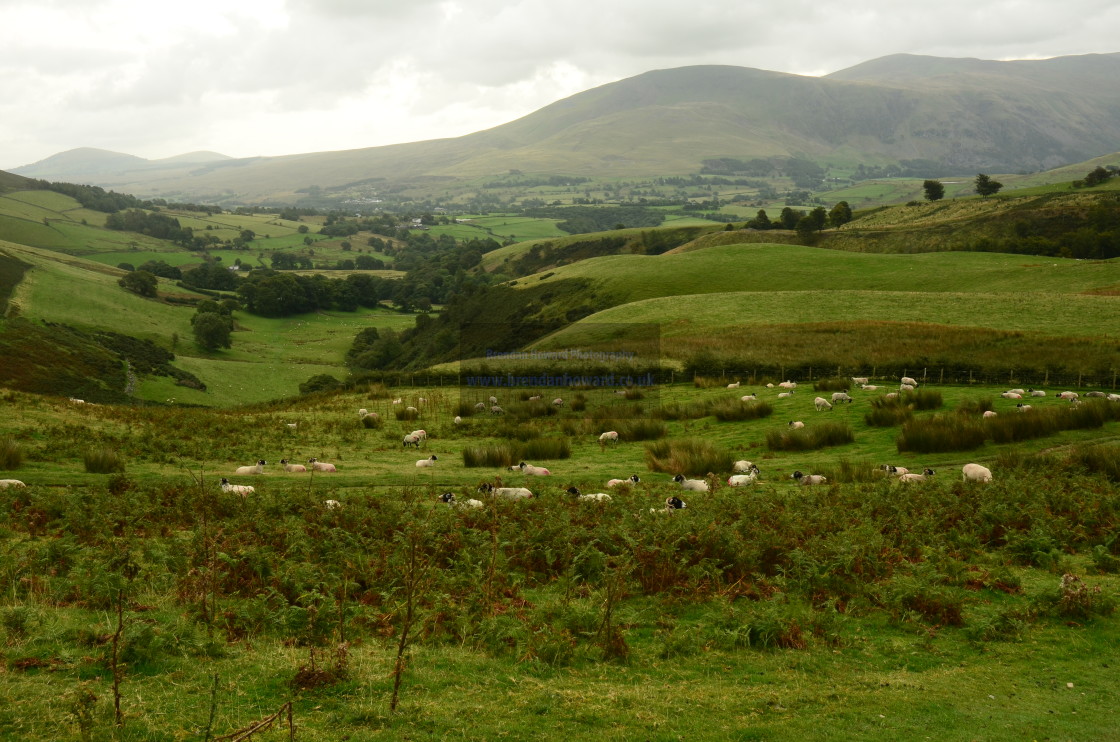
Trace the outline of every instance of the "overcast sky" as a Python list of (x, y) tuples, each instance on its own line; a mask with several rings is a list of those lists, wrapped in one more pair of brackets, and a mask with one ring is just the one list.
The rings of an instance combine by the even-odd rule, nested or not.
[(1120, 51), (1120, 4), (1113, 0), (851, 0), (786, 0), (780, 3), (732, 0), (194, 0), (0, 0), (0, 170), (24, 165), (75, 147), (97, 147), (155, 159), (205, 149), (237, 157), (346, 149), (462, 135), (508, 122), (576, 92), (651, 70), (700, 64), (727, 64), (808, 75), (825, 74), (889, 54), (904, 52), (935, 56), (1022, 59)]

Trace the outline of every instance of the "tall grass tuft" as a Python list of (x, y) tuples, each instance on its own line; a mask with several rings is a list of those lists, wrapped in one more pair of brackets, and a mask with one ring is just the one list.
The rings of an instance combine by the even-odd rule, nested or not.
[(722, 399), (713, 403), (710, 407), (710, 411), (719, 421), (737, 421), (758, 419), (768, 417), (774, 412), (772, 406), (766, 402), (744, 402), (738, 399)]
[(709, 472), (729, 472), (735, 459), (730, 451), (705, 439), (691, 439), (661, 440), (646, 444), (646, 459), (648, 467), (653, 471), (677, 474), (703, 475)]
[(470, 468), (495, 468), (512, 466), (515, 460), (521, 460), (515, 456), (512, 445), (507, 443), (481, 446), (469, 446), (464, 448), (463, 453), (464, 466)]
[(849, 483), (858, 482), (875, 482), (883, 480), (883, 472), (878, 466), (866, 460), (852, 461), (846, 458), (840, 458), (836, 465), (832, 467), (820, 467), (818, 472), (828, 477), (829, 482)]
[(1093, 474), (1100, 474), (1114, 482), (1120, 483), (1120, 445), (1110, 444), (1101, 444), (1087, 447), (1077, 447), (1071, 450), (1069, 457), (1070, 463), (1084, 469)]
[(8, 437), (0, 440), (0, 470), (13, 470), (18, 468), (22, 465), (24, 456), (22, 445), (12, 438)]
[(812, 427), (790, 430), (784, 430), (778, 429), (769, 431), (767, 435), (767, 445), (770, 450), (798, 451), (813, 450), (829, 446), (843, 445), (854, 441), (854, 435), (851, 429), (845, 422), (827, 422)]
[(466, 447), (463, 451), (464, 466), (470, 468), (502, 468), (511, 466), (523, 460), (566, 459), (571, 457), (570, 440), (566, 437), (552, 437), (548, 438), (535, 438), (526, 442), (519, 443), (515, 442)]
[(957, 412), (963, 415), (980, 416), (985, 412), (994, 410), (992, 398), (979, 398), (975, 399), (962, 401), (957, 408)]
[(941, 408), (943, 404), (943, 399), (940, 391), (929, 389), (916, 389), (900, 393), (900, 398), (903, 404), (917, 410), (932, 410)]
[(985, 443), (985, 428), (982, 421), (960, 416), (937, 415), (931, 418), (914, 419), (904, 424), (896, 442), (898, 452), (935, 453), (975, 450)]
[(570, 440), (566, 437), (540, 437), (528, 441), (519, 447), (519, 460), (561, 459), (570, 458), (571, 454)]
[(623, 422), (616, 427), (620, 440), (630, 442), (654, 440), (664, 437), (669, 433), (665, 424), (661, 421), (649, 419), (631, 419)]
[(117, 451), (104, 447), (88, 450), (84, 455), (84, 466), (87, 473), (109, 474), (110, 473), (125, 472), (124, 460)]
[(394, 414), (395, 418), (399, 421), (413, 421), (419, 418), (419, 412), (416, 408), (404, 407), (395, 411)]
[(698, 400), (685, 403), (670, 403), (662, 406), (651, 413), (656, 417), (669, 420), (700, 419), (711, 414), (712, 402)]
[(885, 400), (895, 404), (880, 404), (880, 400), (874, 400), (870, 411), (865, 414), (864, 419), (866, 424), (873, 427), (890, 427), (903, 424), (912, 418), (912, 410), (908, 406), (897, 403), (897, 399)]
[(847, 392), (851, 386), (851, 380), (844, 378), (835, 377), (833, 378), (826, 378), (817, 380), (814, 384), (814, 391), (833, 392), (842, 391)]

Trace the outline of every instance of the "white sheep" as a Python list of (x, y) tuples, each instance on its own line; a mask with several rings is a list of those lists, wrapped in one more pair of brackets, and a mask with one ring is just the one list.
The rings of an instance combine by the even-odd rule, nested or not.
[(854, 385), (867, 385), (869, 382), (869, 377), (851, 377), (851, 380)]
[(69, 401), (74, 404), (86, 404), (85, 400), (77, 398), (69, 397)]
[(259, 475), (263, 474), (263, 467), (267, 462), (261, 458), (255, 465), (238, 467), (235, 471), (235, 474), (240, 476), (249, 475)]
[(801, 421), (790, 421), (787, 426), (791, 429), (803, 429), (806, 425)]
[(775, 387), (776, 386), (772, 383), (767, 383), (765, 387), (771, 389)]
[(437, 456), (433, 454), (427, 459), (417, 460), (415, 466), (419, 468), (429, 467), (433, 467), (435, 462), (437, 461)]
[(486, 483), (480, 486), (479, 491), (506, 499), (525, 499), (534, 497), (533, 493), (527, 488), (518, 488), (496, 487), (492, 484)]
[(297, 422), (292, 422), (290, 423), (285, 423), (285, 424), (288, 429), (295, 430), (299, 427)]
[(222, 477), (220, 483), (220, 487), (223, 492), (238, 494), (244, 496), (255, 493), (255, 487), (248, 485), (235, 485), (230, 483), (227, 478)]
[(863, 384), (861, 387), (862, 390), (869, 391), (875, 391), (881, 388), (879, 385)]
[(796, 389), (798, 383), (786, 380), (788, 381), (779, 382), (778, 387), (791, 390)]
[(693, 479), (687, 479), (681, 474), (677, 474), (672, 481), (679, 483), (684, 490), (700, 492), (709, 492), (709, 486), (705, 480)]
[(410, 433), (403, 436), (402, 441), (402, 446), (405, 447), (412, 446), (419, 448), (423, 439), (413, 433)]
[(1022, 394), (1012, 391), (1008, 391), (1000, 394), (1001, 397), (1007, 399), (1013, 399), (1015, 400), (1022, 399)]
[(781, 399), (785, 399), (791, 397), (794, 393), (794, 391), (788, 391), (786, 392), (782, 392), (777, 395), (777, 398)]
[(303, 473), (307, 471), (307, 469), (304, 465), (291, 463), (286, 459), (281, 459), (279, 463), (283, 466), (284, 470), (289, 473)]
[(474, 409), (477, 411), (484, 411), (486, 408), (486, 404), (483, 402), (479, 402), (474, 405)]
[(901, 384), (898, 391), (914, 391), (915, 386), (910, 384)]
[(401, 398), (397, 398), (392, 401), (393, 406), (394, 405), (399, 405), (403, 403), (403, 399)]
[(835, 403), (842, 402), (851, 403), (853, 400), (853, 398), (845, 392), (836, 392), (832, 394), (831, 402)]
[(757, 401), (757, 394), (752, 393), (748, 395), (744, 395), (740, 397), (740, 401), (745, 402), (750, 402)]
[(498, 400), (496, 396), (490, 396), (488, 401), (491, 405), (495, 405), (498, 404)]
[(629, 485), (638, 483), (642, 480), (636, 475), (632, 475), (626, 479), (610, 479), (607, 483), (606, 487), (615, 487), (624, 484)]
[(341, 508), (342, 504), (339, 500), (329, 499), (324, 501), (324, 506), (329, 510), (333, 510)]
[(1015, 406), (1019, 412), (1025, 412), (1030, 411), (1034, 408), (1029, 404), (1019, 403)]
[(982, 413), (982, 418), (992, 418), (997, 417), (998, 413), (992, 410), (987, 410)]
[(1085, 394), (1085, 398), (1105, 398), (1106, 394), (1101, 391), (1093, 390), (1095, 391), (1090, 391)]
[(619, 435), (617, 431), (609, 431), (602, 433), (599, 437), (599, 442), (601, 446), (611, 442), (616, 443), (619, 441)]
[(336, 472), (337, 470), (336, 466), (330, 463), (318, 461), (316, 458), (312, 457), (308, 461), (312, 470), (329, 473)]
[(518, 464), (518, 468), (525, 474), (535, 476), (547, 476), (552, 473), (546, 468), (532, 465), (523, 461)]
[(732, 473), (748, 473), (752, 471), (757, 471), (757, 467), (753, 462), (745, 460), (740, 460), (733, 463)]
[(415, 416), (419, 414), (418, 408), (410, 405), (405, 408), (406, 413), (411, 416)]
[(557, 407), (563, 407), (565, 401), (561, 398), (555, 398), (552, 402), (553, 405)]
[(727, 481), (728, 486), (734, 487), (747, 486), (752, 485), (757, 481), (758, 477), (757, 471), (746, 474), (735, 474), (729, 477)]
[(468, 499), (464, 501), (458, 501), (452, 492), (445, 492), (438, 498), (443, 502), (458, 508), (469, 508), (476, 509), (484, 507), (484, 503), (476, 499)]
[(900, 380), (900, 384), (906, 384), (914, 387), (918, 386), (918, 382), (914, 379), (910, 377), (902, 377)]
[(729, 389), (738, 389), (740, 386), (740, 382), (735, 382), (727, 384), (726, 388)]
[(613, 499), (608, 493), (596, 493), (582, 494), (579, 489), (573, 486), (569, 488), (565, 491), (569, 494), (576, 496), (579, 501), (586, 501), (609, 502)]
[(908, 472), (899, 476), (897, 480), (901, 483), (909, 483), (925, 481), (929, 477), (934, 476), (935, 472), (932, 468), (925, 468), (921, 474)]
[(890, 392), (883, 395), (885, 399), (896, 399), (900, 396), (898, 392)]
[(656, 514), (665, 513), (673, 513), (675, 510), (686, 509), (687, 507), (686, 503), (678, 497), (673, 496), (666, 499), (664, 508), (650, 508), (650, 513)]
[(1020, 388), (1016, 388), (1014, 389), (1008, 390), (1009, 392), (1018, 394), (1021, 396), (1025, 395), (1027, 392), (1024, 390)]
[(1028, 389), (1027, 394), (1033, 397), (1046, 397), (1046, 392), (1042, 390), (1036, 390), (1032, 389)]
[[(537, 395), (533, 395), (529, 397), (527, 401), (533, 402), (542, 401), (542, 395), (538, 394)], [(614, 393), (619, 394), (619, 390)], [(625, 390), (620, 393), (625, 394)]]
[(827, 477), (822, 475), (804, 474), (799, 471), (795, 471), (790, 477), (794, 479), (801, 485), (820, 485), (827, 484)]
[(491, 415), (504, 415), (505, 413), (504, 409), (500, 406), (496, 405), (492, 405), (490, 408)]
[(426, 440), (428, 436), (426, 430), (420, 429), (418, 430), (414, 430), (409, 434), (415, 436), (421, 441)]
[(981, 465), (974, 463), (968, 463), (962, 467), (963, 481), (971, 481), (988, 482), (992, 481), (992, 474), (989, 469)]
[(453, 424), (458, 425), (462, 424), (462, 420), (461, 416), (457, 415), (453, 418)]
[(817, 396), (814, 401), (814, 404), (817, 411), (832, 410), (832, 404), (822, 397)]
[(883, 464), (879, 468), (885, 471), (891, 476), (900, 476), (909, 473), (909, 468)]
[(25, 483), (16, 479), (0, 479), (0, 489), (15, 488), (24, 488), (28, 486)]
[(359, 408), (358, 413), (359, 418), (362, 418), (369, 414), (368, 410), (364, 408)]
[(1070, 401), (1078, 399), (1079, 395), (1077, 392), (1068, 391), (1064, 391), (1056, 394), (1059, 399)]
[(1115, 393), (1111, 393), (1107, 395), (1106, 399), (1111, 402), (1120, 402), (1120, 394)]

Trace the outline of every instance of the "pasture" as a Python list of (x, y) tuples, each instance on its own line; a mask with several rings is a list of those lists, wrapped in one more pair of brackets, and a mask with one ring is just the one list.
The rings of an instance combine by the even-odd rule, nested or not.
[[(0, 429), (0, 477), (25, 480), (28, 489), (0, 489), (2, 655), (0, 736), (60, 739), (218, 737), (290, 708), (300, 739), (445, 736), (553, 739), (592, 735), (621, 739), (901, 739), (936, 730), (939, 737), (1098, 739), (1112, 729), (1117, 631), (1120, 403), (1086, 400), (1109, 411), (1103, 425), (964, 452), (898, 453), (899, 426), (871, 426), (863, 420), (892, 379), (877, 393), (851, 388), (855, 402), (817, 413), (808, 382), (784, 400), (757, 378), (731, 391), (715, 380), (646, 389), (643, 398), (621, 401), (609, 391), (563, 390), (563, 409), (523, 401), (533, 390), (499, 392), (507, 417), (471, 413), (476, 396), (453, 386), (381, 386), (231, 409), (92, 406), (7, 391)], [(700, 441), (762, 469), (759, 483), (739, 489), (721, 484), (730, 470), (713, 471), (713, 492), (685, 493), (648, 458), (654, 443)], [(944, 415), (971, 421), (985, 405), (1003, 416), (1024, 416), (995, 389), (924, 385), (919, 420)], [(535, 460), (553, 474), (534, 478), (496, 466), (466, 467), (467, 448), (566, 439), (568, 457)], [(853, 442), (812, 451), (773, 450), (766, 439), (792, 419), (850, 427)], [(724, 422), (715, 414), (752, 391), (773, 410), (761, 418)], [(537, 497), (513, 503), (476, 493), (481, 480), (530, 487)], [(602, 492), (607, 478), (632, 475), (642, 482), (612, 490), (611, 502), (577, 502), (565, 489)], [(899, 484), (877, 468), (884, 463), (938, 471), (927, 483)], [(337, 464), (338, 473), (285, 473), (275, 462), (314, 457)], [(970, 460), (990, 466), (995, 482), (963, 483), (959, 467)], [(828, 486), (798, 487), (789, 476), (795, 470), (829, 475)], [(597, 435), (609, 425), (638, 437), (600, 447)], [(484, 505), (460, 510), (436, 501), (444, 490)], [(261, 476), (234, 476), (234, 469), (261, 457), (269, 462)], [(670, 494), (682, 494), (689, 507), (673, 513), (655, 512)], [(217, 488), (222, 476), (257, 490), (244, 497)], [(419, 448), (402, 447), (402, 435), (421, 427), (429, 436)], [(1071, 409), (1051, 395), (1030, 400), (1042, 411)], [(286, 737), (286, 710), (265, 739)], [(379, 414), (380, 425), (360, 424), (358, 407)], [(118, 462), (115, 474), (86, 471), (101, 461)], [(397, 419), (410, 403), (418, 419)], [(435, 453), (435, 467), (414, 466)]]

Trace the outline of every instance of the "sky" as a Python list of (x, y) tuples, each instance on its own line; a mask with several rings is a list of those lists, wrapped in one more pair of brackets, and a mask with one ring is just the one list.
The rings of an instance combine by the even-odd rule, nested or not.
[(154, 159), (203, 150), (239, 157), (348, 149), (459, 136), (506, 123), (575, 93), (652, 70), (703, 64), (735, 65), (804, 75), (822, 75), (893, 53), (1005, 60), (1119, 52), (1120, 4), (1112, 0), (867, 0), (787, 0), (781, 3), (741, 0), (235, 0), (0, 0), (0, 169), (12, 169), (76, 147), (96, 147)]

